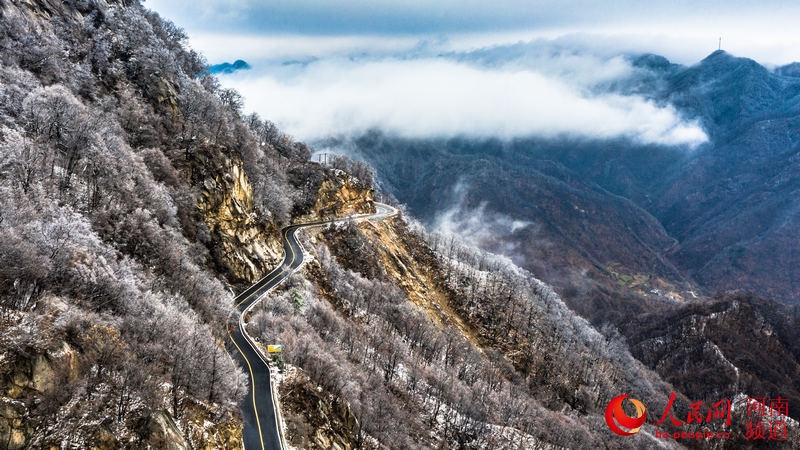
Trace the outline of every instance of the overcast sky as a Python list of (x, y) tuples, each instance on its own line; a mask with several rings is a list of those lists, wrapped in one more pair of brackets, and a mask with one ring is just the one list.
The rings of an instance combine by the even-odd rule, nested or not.
[(394, 34), (430, 32), (461, 32), (500, 31), (560, 27), (610, 26), (648, 24), (688, 20), (712, 26), (730, 18), (739, 17), (749, 20), (758, 17), (764, 19), (771, 18), (785, 24), (796, 18), (799, 10), (797, 2), (769, 0), (677, 0), (657, 2), (644, 2), (640, 0), (617, 0), (609, 3), (592, 0), (497, 0), (490, 2), (483, 0), (360, 0), (269, 0), (205, 0), (201, 2), (185, 0), (147, 0), (148, 6), (180, 20), (186, 27), (203, 30), (213, 27), (220, 31), (262, 33), (337, 34)]
[[(156, 10), (185, 28), (194, 36), (270, 36), (274, 35), (329, 36), (379, 35), (384, 36), (455, 35), (504, 35), (509, 39), (580, 32), (607, 35), (623, 35), (645, 37), (642, 47), (650, 46), (684, 62), (713, 51), (719, 36), (723, 36), (723, 45), (732, 53), (753, 58), (765, 64), (781, 64), (800, 59), (800, 35), (796, 22), (800, 15), (800, 2), (769, 0), (679, 0), (656, 2), (633, 0), (602, 1), (526, 0), (373, 0), (367, 1), (331, 0), (205, 0), (200, 2), (185, 0), (147, 0), (146, 6)], [(210, 58), (220, 56), (215, 48)]]
[(723, 0), (654, 2), (633, 1), (493, 0), (374, 0), (357, 2), (352, 0), (203, 0), (149, 0), (144, 4), (189, 31), (191, 45), (214, 63), (244, 58), (254, 69), (220, 77), (222, 84), (244, 93), (246, 110), (257, 112), (300, 139), (312, 140), (334, 134), (357, 134), (374, 127), (409, 137), (469, 135), (511, 137), (535, 135), (545, 137), (572, 135), (599, 138), (627, 136), (644, 142), (695, 146), (707, 140), (695, 117), (684, 117), (669, 105), (656, 105), (641, 97), (599, 92), (594, 86), (630, 75), (630, 62), (619, 55), (653, 52), (690, 66), (716, 50), (721, 35), (723, 50), (773, 66), (800, 60), (800, 34), (796, 22), (800, 15), (800, 2)]

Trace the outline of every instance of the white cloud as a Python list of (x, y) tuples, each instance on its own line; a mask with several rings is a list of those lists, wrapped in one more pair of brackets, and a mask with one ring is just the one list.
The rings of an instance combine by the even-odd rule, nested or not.
[[(513, 234), (528, 228), (533, 234), (538, 234), (539, 225), (530, 221), (515, 219), (507, 215), (492, 211), (487, 211), (487, 202), (482, 202), (477, 208), (465, 208), (465, 195), (467, 191), (467, 185), (460, 179), (453, 187), (451, 207), (438, 215), (431, 227), (438, 232), (456, 235), (472, 246), (484, 248), (491, 248), (495, 251), (507, 256), (517, 264), (525, 264), (525, 256), (519, 252), (520, 240), (512, 237)], [(537, 239), (537, 245), (544, 246), (551, 245), (547, 240)]]
[(247, 108), (275, 121), (288, 132), (302, 139), (311, 140), (332, 135), (359, 133), (374, 127), (406, 137), (428, 137), (461, 135), (510, 137), (527, 136), (554, 137), (568, 135), (602, 138), (626, 136), (648, 143), (683, 144), (695, 145), (706, 140), (705, 135), (696, 123), (683, 121), (671, 107), (660, 107), (641, 98), (608, 94), (595, 96), (587, 93), (586, 86), (625, 74), (628, 67), (616, 59), (603, 61), (594, 57), (578, 58), (537, 59), (537, 67), (513, 67), (487, 68), (440, 58), (409, 59), (379, 58), (354, 59), (329, 58), (311, 63), (302, 68), (273, 67), (240, 72), (222, 78), (223, 84), (237, 89), (245, 95)]

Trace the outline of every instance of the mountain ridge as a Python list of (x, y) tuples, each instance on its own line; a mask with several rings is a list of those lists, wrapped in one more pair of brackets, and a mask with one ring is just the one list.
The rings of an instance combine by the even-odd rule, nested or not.
[[(800, 297), (795, 281), (798, 258), (786, 238), (798, 227), (795, 159), (800, 145), (800, 84), (797, 79), (776, 74), (750, 59), (736, 57), (724, 51), (715, 51), (693, 66), (676, 65), (657, 55), (642, 55), (631, 59), (634, 70), (628, 78), (607, 85), (614, 92), (634, 93), (674, 107), (688, 120), (699, 120), (711, 139), (693, 150), (615, 140), (518, 138), (507, 142), (476, 139), (409, 140), (375, 132), (352, 140), (353, 151), (377, 167), (379, 176), (400, 201), (407, 202), (415, 213), (432, 225), (437, 214), (444, 214), (448, 208), (425, 198), (427, 188), (398, 184), (396, 172), (419, 178), (427, 176), (433, 168), (461, 170), (481, 158), (489, 160), (488, 171), (497, 163), (528, 168), (535, 175), (537, 161), (552, 160), (610, 192), (628, 199), (660, 222), (668, 236), (677, 240), (674, 246), (654, 247), (659, 255), (677, 265), (681, 273), (673, 281), (692, 280), (701, 284), (694, 291), (706, 286), (711, 294), (719, 290), (745, 288), (792, 303)], [(513, 181), (515, 188), (502, 178), (484, 187), (485, 195), (478, 193), (467, 207), (475, 209), (486, 198), (507, 189), (504, 199), (522, 196), (520, 189), (537, 189), (526, 186), (528, 173), (519, 173)], [(533, 199), (514, 208), (500, 208), (511, 220), (529, 221), (539, 214), (521, 209), (537, 202)], [(759, 270), (754, 261), (767, 256), (768, 248), (778, 249), (781, 265)], [(730, 258), (742, 247), (748, 268), (756, 271), (748, 275)], [(474, 168), (460, 184), (469, 189), (469, 177), (481, 178), (480, 168)], [(393, 161), (393, 151), (416, 156), (407, 161)], [(613, 240), (637, 238), (623, 227)], [(653, 269), (633, 264), (630, 268), (645, 273)], [(559, 248), (585, 247), (578, 240)], [(599, 252), (593, 259), (604, 263), (603, 258)], [(427, 164), (413, 162), (434, 158)], [(609, 196), (601, 204), (613, 204)]]

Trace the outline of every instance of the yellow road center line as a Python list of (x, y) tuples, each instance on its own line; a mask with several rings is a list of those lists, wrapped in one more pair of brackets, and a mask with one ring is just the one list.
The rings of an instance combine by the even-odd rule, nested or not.
[[(251, 364), (241, 349), (231, 335), (228, 325), (226, 325), (226, 329), (230, 338), (245, 361), (249, 370), (251, 379), (252, 399), (254, 411), (256, 418), (262, 450), (265, 448), (257, 409), (255, 391), (255, 379)], [(283, 234), (284, 241), (288, 244), (292, 257), (288, 264), (289, 268), (295, 261), (296, 255), (292, 246), (288, 239), (288, 233), (293, 230), (303, 227), (313, 226), (328, 223), (335, 223), (337, 220), (331, 221), (324, 221), (287, 227)], [(282, 263), (280, 267), (280, 271), (262, 285), (267, 285), (279, 276), (284, 273), (284, 264)], [(237, 308), (257, 293), (259, 289), (257, 289), (236, 305)], [(287, 255), (284, 252), (284, 261)], [(258, 353), (257, 349), (253, 350)], [(243, 333), (244, 330), (239, 331)], [(277, 418), (277, 412), (275, 417)]]
[(227, 325), (226, 327), (229, 337), (236, 347), (237, 349), (244, 359), (248, 367), (250, 373), (251, 379), (252, 402), (253, 402), (254, 413), (256, 418), (260, 441), (262, 450), (265, 448), (261, 429), (259, 417), (256, 405), (255, 384), (254, 378), (254, 374), (252, 368), (248, 359), (233, 338)]
[[(270, 279), (264, 283), (264, 285), (268, 284), (283, 273), (283, 266), (282, 264), (280, 268), (281, 270)], [(258, 292), (259, 289), (258, 289), (252, 293), (245, 298), (236, 305), (237, 308), (242, 304), (248, 300), (254, 295)]]
[[(291, 245), (288, 241), (288, 233), (291, 229), (291, 227), (286, 229), (284, 233), (284, 239), (289, 245), (290, 250), (292, 254), (292, 261), (288, 263), (290, 267), (293, 262), (294, 262), (295, 254)], [(283, 265), (282, 263), (279, 267), (281, 270), (270, 279), (263, 284), (265, 285), (271, 282), (280, 275), (284, 272)], [(240, 306), (258, 292), (258, 289), (252, 293), (245, 298), (236, 305), (237, 309)]]
[[(292, 246), (290, 242), (289, 244), (289, 248), (292, 254), (292, 259), (289, 265), (293, 264), (295, 259), (295, 254)], [(284, 234), (284, 238), (287, 242), (288, 244), (288, 233), (291, 229), (292, 228), (287, 228), (286, 232)]]

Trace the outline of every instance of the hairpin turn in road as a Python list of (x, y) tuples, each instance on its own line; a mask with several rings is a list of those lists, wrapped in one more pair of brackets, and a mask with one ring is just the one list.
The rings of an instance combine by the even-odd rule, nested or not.
[(284, 257), (280, 265), (235, 298), (235, 312), (228, 321), (228, 333), (235, 352), (231, 350), (250, 378), (248, 394), (241, 407), (244, 419), (243, 439), (245, 449), (280, 450), (284, 448), (272, 393), (269, 366), (264, 356), (244, 327), (244, 317), (252, 308), (260, 302), (264, 295), (284, 280), (302, 265), (304, 260), (303, 249), (296, 237), (296, 231), (301, 228), (305, 228), (352, 220), (383, 220), (398, 213), (397, 209), (381, 203), (376, 203), (376, 213), (357, 215), (330, 220), (288, 226), (282, 230)]

